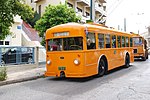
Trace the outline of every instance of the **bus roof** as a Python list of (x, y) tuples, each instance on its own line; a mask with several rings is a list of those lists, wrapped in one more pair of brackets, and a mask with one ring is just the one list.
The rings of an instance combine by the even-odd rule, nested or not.
[(98, 32), (100, 30), (106, 33), (110, 32), (119, 33), (121, 35), (132, 35), (126, 32), (118, 31), (119, 30), (109, 28), (98, 24), (86, 24), (72, 23), (65, 23), (67, 24), (63, 24), (55, 26), (51, 28), (47, 29), (46, 33), (46, 37), (44, 38), (49, 39), (49, 37), (53, 37), (54, 35), (53, 34), (57, 32), (57, 33), (62, 32), (66, 32), (71, 31), (69, 30), (79, 33), (77, 34), (82, 36), (84, 34), (82, 34), (84, 30), (85, 32), (86, 28), (89, 32), (90, 30), (94, 32)]
[(139, 37), (144, 38), (140, 35), (132, 32), (130, 32), (133, 38), (134, 37)]

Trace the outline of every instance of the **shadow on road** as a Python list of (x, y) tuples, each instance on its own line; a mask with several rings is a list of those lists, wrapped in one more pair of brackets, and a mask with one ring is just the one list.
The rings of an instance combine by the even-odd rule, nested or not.
[(106, 79), (107, 80), (111, 79), (110, 80), (113, 78), (117, 78), (127, 74), (137, 69), (136, 68), (136, 67), (132, 65), (128, 68), (125, 68), (122, 66), (109, 71), (108, 71), (107, 75), (105, 75), (101, 77), (97, 77), (96, 75), (88, 77), (82, 78), (66, 78), (52, 77), (48, 78), (48, 80), (55, 81), (60, 81), (75, 82), (80, 82), (78, 83), (86, 82), (97, 79), (104, 80)]

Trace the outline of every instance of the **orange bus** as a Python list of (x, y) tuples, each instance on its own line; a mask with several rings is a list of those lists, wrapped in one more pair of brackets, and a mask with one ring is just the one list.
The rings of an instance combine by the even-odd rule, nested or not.
[(107, 71), (108, 71), (117, 67), (125, 65), (127, 67), (129, 67), (130, 63), (134, 61), (133, 49), (132, 44), (132, 39), (131, 34), (130, 34), (112, 29), (100, 26), (99, 24), (86, 24), (70, 23), (66, 23), (68, 24), (64, 24), (53, 27), (47, 30), (45, 40), (46, 38), (46, 69), (45, 76), (67, 77), (86, 77), (94, 75), (101, 76), (107, 73)]
[(144, 62), (147, 58), (148, 60), (148, 53), (147, 42), (143, 37), (138, 34), (132, 33), (133, 37), (133, 41), (134, 53), (134, 58), (142, 58), (142, 59)]

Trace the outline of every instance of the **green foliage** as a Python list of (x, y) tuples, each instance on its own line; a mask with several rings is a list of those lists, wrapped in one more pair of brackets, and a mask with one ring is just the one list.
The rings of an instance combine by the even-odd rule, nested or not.
[(37, 20), (38, 21), (40, 18), (40, 14), (39, 14), (36, 12), (34, 12), (34, 17), (33, 18), (29, 18), (27, 21), (33, 28), (34, 26)]
[(93, 22), (93, 20), (86, 20), (86, 24), (87, 23)]
[(10, 31), (9, 30), (11, 29), (9, 29), (11, 25), (12, 25), (14, 21), (13, 22), (13, 17), (18, 14), (19, 15), (21, 16), (23, 20), (26, 20), (28, 18), (33, 17), (33, 13), (32, 9), (28, 6), (20, 2), (23, 2), (23, 0), (1, 0), (0, 3), (0, 39), (4, 39), (9, 33), (10, 35)]
[(78, 22), (80, 19), (81, 18), (77, 17), (75, 12), (73, 8), (69, 8), (65, 5), (59, 4), (61, 5), (54, 6), (50, 5), (46, 7), (45, 13), (43, 15), (40, 19), (40, 20), (37, 21), (35, 27), (37, 31), (38, 29), (40, 37), (44, 37), (44, 33), (45, 33), (47, 29), (57, 25), (66, 23), (71, 22)]
[(0, 67), (0, 81), (6, 80), (7, 76), (7, 72), (6, 67)]

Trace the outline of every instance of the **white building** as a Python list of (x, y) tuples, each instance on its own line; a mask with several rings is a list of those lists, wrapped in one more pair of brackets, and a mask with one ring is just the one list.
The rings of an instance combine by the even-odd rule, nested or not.
[[(90, 0), (25, 0), (25, 3), (32, 7), (33, 10), (38, 12), (41, 16), (44, 12), (47, 5), (48, 6), (50, 4), (52, 5), (65, 4), (65, 2), (67, 3), (68, 7), (70, 7), (74, 8), (75, 11), (78, 16), (81, 16), (82, 20), (80, 21), (85, 22), (87, 22), (85, 21), (90, 19), (90, 6), (91, 8)], [(96, 0), (94, 1), (95, 5), (95, 22), (99, 21), (100, 19), (105, 20), (106, 16), (107, 16), (106, 11), (106, 0)]]
[(14, 17), (14, 23), (10, 29), (10, 31), (12, 34), (8, 36), (7, 36), (5, 40), (1, 40), (0, 42), (0, 46), (18, 46), (33, 47), (37, 47), (41, 48), (39, 50), (39, 57), (38, 57), (40, 62), (41, 62), (45, 61), (46, 56), (46, 52), (44, 47), (40, 44), (40, 40), (41, 40), (38, 35), (37, 31), (36, 31), (30, 27), (27, 23), (23, 22), (23, 21), (20, 16), (18, 16), (18, 15)]

